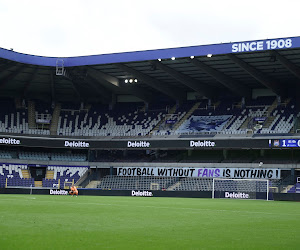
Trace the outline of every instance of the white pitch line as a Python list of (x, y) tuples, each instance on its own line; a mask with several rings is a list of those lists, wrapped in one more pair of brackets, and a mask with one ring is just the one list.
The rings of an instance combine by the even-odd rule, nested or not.
[[(271, 215), (283, 215), (284, 214), (279, 213), (262, 212), (258, 211), (250, 211), (234, 210), (214, 209), (199, 208), (181, 207), (171, 207), (161, 206), (139, 205), (135, 205), (134, 208), (151, 208), (158, 209), (179, 210), (183, 210), (187, 211), (188, 210), (192, 212), (209, 211), (219, 212), (240, 213), (254, 214)], [(94, 203), (88, 202), (90, 203), (82, 202), (84, 203), (79, 202), (81, 203), (76, 203), (76, 205), (89, 205), (108, 206), (123, 207), (127, 207), (132, 206), (129, 204), (121, 204), (101, 203)], [(60, 203), (73, 205), (75, 204), (64, 200), (57, 200), (53, 201), (45, 200), (38, 200), (39, 202), (50, 203)], [(0, 201), (5, 200), (11, 200), (15, 201), (19, 199), (1, 199), (0, 197)], [(285, 216), (286, 215), (293, 216), (297, 216), (297, 214), (290, 214), (284, 213)], [(33, 199), (37, 199), (34, 197), (23, 197), (21, 198)], [(80, 201), (80, 199), (77, 200)]]

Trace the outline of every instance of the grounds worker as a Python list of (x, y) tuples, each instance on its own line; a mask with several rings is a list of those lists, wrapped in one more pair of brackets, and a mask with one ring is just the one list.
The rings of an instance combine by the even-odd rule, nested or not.
[(72, 184), (71, 189), (69, 192), (70, 195), (74, 196), (74, 195), (78, 196), (78, 192), (77, 188), (73, 185)]

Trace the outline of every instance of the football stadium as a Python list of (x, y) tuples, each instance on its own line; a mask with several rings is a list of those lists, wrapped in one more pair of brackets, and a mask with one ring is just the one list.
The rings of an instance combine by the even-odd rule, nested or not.
[[(0, 48), (0, 231), (0, 249), (233, 249), (299, 249), (300, 190), (300, 37), (282, 38), (131, 52), (72, 57), (47, 57), (24, 54)], [(69, 193), (75, 185), (79, 193)]]

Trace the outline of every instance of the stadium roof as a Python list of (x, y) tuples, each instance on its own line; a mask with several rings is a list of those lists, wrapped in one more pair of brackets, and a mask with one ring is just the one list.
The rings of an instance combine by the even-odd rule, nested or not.
[(223, 96), (250, 97), (253, 89), (267, 89), (280, 96), (296, 96), (300, 85), (300, 37), (283, 38), (197, 46), (99, 55), (62, 58), (36, 56), (23, 54), (0, 48), (0, 96), (18, 97), (24, 99), (40, 99), (50, 101), (54, 100), (63, 101), (85, 101), (109, 103), (118, 95), (133, 95), (146, 102), (150, 102), (158, 100), (172, 100), (185, 101), (188, 92), (194, 92), (197, 97), (218, 98)]

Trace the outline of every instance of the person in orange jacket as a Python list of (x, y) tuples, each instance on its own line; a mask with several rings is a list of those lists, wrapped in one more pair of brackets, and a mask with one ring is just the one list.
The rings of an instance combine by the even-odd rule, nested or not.
[(72, 184), (71, 189), (69, 192), (70, 195), (74, 196), (74, 195), (78, 196), (78, 192), (77, 188), (73, 185)]

